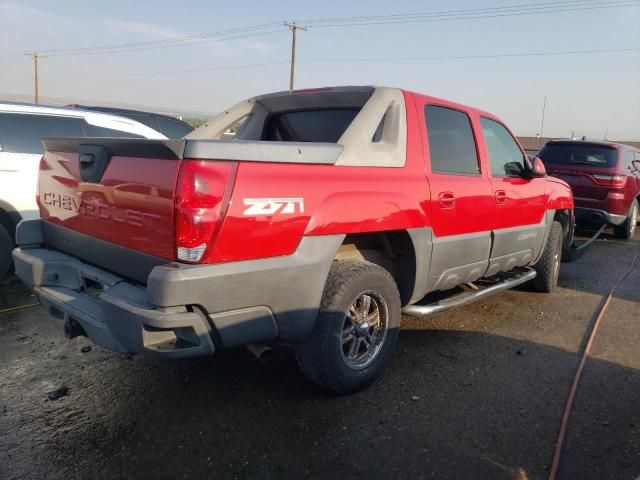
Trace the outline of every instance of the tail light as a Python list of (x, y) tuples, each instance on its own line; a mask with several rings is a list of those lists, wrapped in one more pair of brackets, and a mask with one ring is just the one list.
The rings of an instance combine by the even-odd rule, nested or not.
[(593, 174), (592, 177), (596, 184), (604, 186), (615, 187), (621, 187), (625, 186), (628, 177), (621, 175), (611, 175)]
[(181, 166), (175, 203), (176, 207), (176, 247), (178, 260), (189, 262), (199, 262), (203, 259), (208, 246), (212, 244), (226, 212), (236, 170), (237, 164), (233, 162), (224, 162), (189, 160), (185, 160)]

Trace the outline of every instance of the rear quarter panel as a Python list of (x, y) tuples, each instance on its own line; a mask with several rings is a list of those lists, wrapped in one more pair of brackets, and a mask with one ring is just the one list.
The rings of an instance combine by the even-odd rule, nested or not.
[[(303, 235), (312, 236), (396, 230), (425, 226), (428, 222), (425, 211), (428, 188), (424, 175), (407, 165), (403, 168), (345, 167), (322, 165), (289, 165), (240, 162), (228, 211), (214, 246), (211, 261), (215, 262), (250, 259), (291, 254), (295, 250)], [(253, 215), (248, 212), (250, 205), (247, 201), (256, 199), (264, 202), (290, 199), (302, 201), (293, 203), (293, 211), (288, 214), (282, 205), (275, 213)]]

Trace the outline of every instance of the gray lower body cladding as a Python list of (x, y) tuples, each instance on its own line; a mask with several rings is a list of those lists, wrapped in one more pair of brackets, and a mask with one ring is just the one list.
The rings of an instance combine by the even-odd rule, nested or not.
[(306, 338), (313, 329), (326, 278), (334, 257), (344, 237), (340, 235), (303, 238), (295, 252), (288, 256), (211, 265), (190, 265), (171, 263), (154, 267), (147, 280), (146, 286), (131, 281), (63, 252), (41, 248), (42, 220), (35, 220), (19, 224), (17, 238), (19, 247), (13, 253), (17, 275), (34, 290), (43, 306), (53, 315), (77, 322), (95, 343), (120, 352), (138, 352), (147, 351), (174, 357), (212, 354), (216, 346), (223, 348), (279, 340), (290, 341)]

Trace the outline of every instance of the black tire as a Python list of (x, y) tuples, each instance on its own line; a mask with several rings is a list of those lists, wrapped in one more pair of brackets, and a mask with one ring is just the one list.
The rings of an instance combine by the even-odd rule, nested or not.
[[(380, 377), (389, 364), (394, 353), (399, 332), (401, 313), (400, 297), (396, 283), (390, 273), (385, 269), (375, 264), (367, 262), (335, 261), (329, 273), (314, 330), (310, 337), (296, 346), (296, 357), (301, 370), (311, 381), (324, 388), (340, 394), (351, 393), (366, 387)], [(364, 335), (362, 328), (366, 327), (364, 331), (378, 331), (364, 318), (373, 315), (377, 311), (380, 315), (371, 324), (386, 325), (384, 337), (376, 337), (372, 343), (370, 333)], [(349, 359), (355, 342), (355, 356), (361, 351), (360, 339), (366, 335), (370, 346), (363, 340), (364, 349), (362, 365), (355, 365), (356, 359)], [(362, 323), (357, 323), (352, 320), (361, 307), (357, 302), (365, 297), (370, 297), (365, 310), (370, 313), (360, 314)], [(378, 347), (374, 348), (377, 341), (381, 342)], [(368, 354), (368, 348), (374, 349)], [(378, 334), (383, 330), (381, 326)], [(347, 343), (351, 337), (351, 343)]]
[(11, 268), (12, 264), (12, 257), (11, 253), (14, 246), (12, 238), (8, 230), (4, 226), (0, 224), (0, 278), (2, 278), (8, 273)]
[(632, 238), (635, 232), (638, 221), (639, 213), (639, 208), (637, 200), (634, 200), (630, 210), (629, 215), (626, 219), (624, 223), (618, 226), (614, 226), (614, 233), (615, 237), (622, 239), (628, 240)]
[(560, 222), (554, 221), (552, 224), (548, 239), (541, 257), (534, 267), (537, 274), (536, 278), (532, 280), (531, 285), (532, 289), (539, 292), (551, 293), (556, 287), (558, 279), (562, 254), (563, 230)]

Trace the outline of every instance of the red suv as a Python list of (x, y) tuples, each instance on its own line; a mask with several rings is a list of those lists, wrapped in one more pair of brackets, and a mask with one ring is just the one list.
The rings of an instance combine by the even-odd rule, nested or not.
[(578, 224), (608, 223), (614, 226), (615, 235), (620, 238), (628, 239), (633, 236), (639, 217), (640, 187), (640, 150), (627, 145), (605, 142), (573, 140), (555, 140), (547, 143), (537, 155), (544, 163), (548, 173), (564, 180), (571, 186), (574, 195), (576, 220)]

